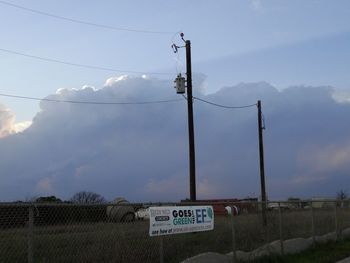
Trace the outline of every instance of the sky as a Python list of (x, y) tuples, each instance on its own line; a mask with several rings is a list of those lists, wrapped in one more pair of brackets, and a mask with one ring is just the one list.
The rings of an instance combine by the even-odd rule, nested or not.
[[(184, 32), (186, 39), (191, 40), (195, 95), (226, 105), (253, 104), (258, 99), (262, 99), (268, 128), (265, 133), (268, 191), (272, 198), (284, 198), (288, 196), (331, 196), (349, 184), (347, 158), (350, 152), (346, 121), (346, 115), (349, 110), (350, 76), (347, 71), (350, 67), (350, 3), (344, 0), (276, 1), (243, 0), (201, 1), (119, 1), (9, 0), (0, 2), (1, 29), (0, 40), (0, 156), (0, 200), (22, 199), (33, 195), (53, 194), (66, 199), (80, 189), (96, 191), (111, 199), (117, 196), (124, 196), (133, 201), (177, 200), (186, 198), (188, 187), (186, 105), (180, 101), (146, 106), (118, 105), (79, 105), (13, 98), (4, 95), (106, 102), (128, 102), (182, 99), (173, 89), (173, 81), (177, 74), (186, 72), (185, 49), (180, 49), (178, 54), (173, 54), (171, 44), (183, 45), (178, 32)], [(199, 197), (206, 198), (259, 196), (258, 178), (256, 112), (249, 108), (239, 112), (223, 111), (195, 101), (195, 117)], [(114, 70), (93, 69), (52, 62), (53, 60)], [(51, 61), (40, 60), (33, 57), (40, 57)], [(71, 20), (91, 23), (76, 23)]]

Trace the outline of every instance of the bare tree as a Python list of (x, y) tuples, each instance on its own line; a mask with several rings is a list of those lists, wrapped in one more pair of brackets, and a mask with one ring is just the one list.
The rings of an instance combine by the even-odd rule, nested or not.
[(344, 206), (348, 206), (348, 201), (345, 200), (349, 199), (349, 196), (347, 191), (343, 189), (341, 189), (341, 190), (337, 192), (337, 200), (340, 200), (341, 201), (340, 206), (341, 207), (343, 208)]
[(341, 190), (337, 192), (337, 199), (339, 200), (343, 200), (348, 199), (349, 196), (347, 191), (342, 189)]
[(74, 194), (72, 198), (70, 200), (71, 202), (79, 204), (99, 204), (106, 203), (106, 201), (104, 197), (96, 193), (88, 191), (81, 191), (79, 192)]

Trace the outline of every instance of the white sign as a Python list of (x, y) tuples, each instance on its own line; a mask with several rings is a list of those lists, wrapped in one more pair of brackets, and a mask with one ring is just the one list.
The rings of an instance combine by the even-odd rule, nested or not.
[(149, 236), (155, 236), (183, 233), (196, 232), (214, 230), (214, 212), (212, 206), (180, 206), (176, 207), (149, 207), (150, 219), (150, 223)]

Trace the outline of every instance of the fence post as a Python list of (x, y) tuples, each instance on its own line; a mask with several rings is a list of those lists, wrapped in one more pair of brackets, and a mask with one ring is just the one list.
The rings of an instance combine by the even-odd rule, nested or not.
[(34, 219), (34, 215), (33, 206), (29, 206), (29, 210), (28, 225), (27, 245), (27, 257), (28, 263), (33, 263), (33, 237)]
[(160, 263), (164, 263), (164, 249), (163, 244), (164, 246), (163, 241), (163, 236), (160, 236), (160, 245), (159, 249), (160, 259)]
[(232, 253), (233, 251), (232, 260), (233, 263), (237, 262), (236, 245), (236, 240), (235, 229), (234, 214), (233, 207), (231, 207), (231, 221), (232, 237)]
[(334, 205), (334, 214), (335, 226), (336, 240), (338, 240), (338, 222), (337, 207), (337, 202), (335, 202)]
[(314, 210), (312, 200), (311, 203), (311, 225), (312, 237), (313, 245), (317, 244), (316, 243), (315, 236), (315, 227), (314, 218), (315, 220), (314, 214)]
[(280, 202), (278, 202), (278, 206), (279, 220), (279, 228), (280, 242), (281, 254), (284, 255), (284, 251), (283, 238), (282, 223), (282, 213), (281, 209)]
[[(269, 243), (270, 239), (269, 234), (269, 227), (268, 229), (269, 223), (268, 225), (269, 219), (268, 221), (267, 219), (267, 223), (263, 228), (263, 235), (265, 239), (265, 242), (266, 244)], [(268, 219), (269, 213), (269, 208), (268, 210), (269, 205), (269, 201), (266, 201), (266, 208), (267, 206), (266, 213), (266, 218)]]

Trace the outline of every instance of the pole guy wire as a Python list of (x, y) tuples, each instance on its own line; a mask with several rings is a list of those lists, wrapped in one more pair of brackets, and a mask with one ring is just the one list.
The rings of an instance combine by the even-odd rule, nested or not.
[(89, 26), (101, 28), (118, 31), (125, 31), (137, 33), (159, 34), (174, 34), (174, 32), (160, 31), (145, 30), (139, 29), (129, 28), (123, 27), (119, 27), (108, 25), (95, 23), (67, 17), (58, 15), (26, 7), (8, 2), (6, 1), (0, 0), (0, 4), (12, 7), (19, 9), (36, 14), (49, 17), (74, 23), (79, 24), (81, 24)]

